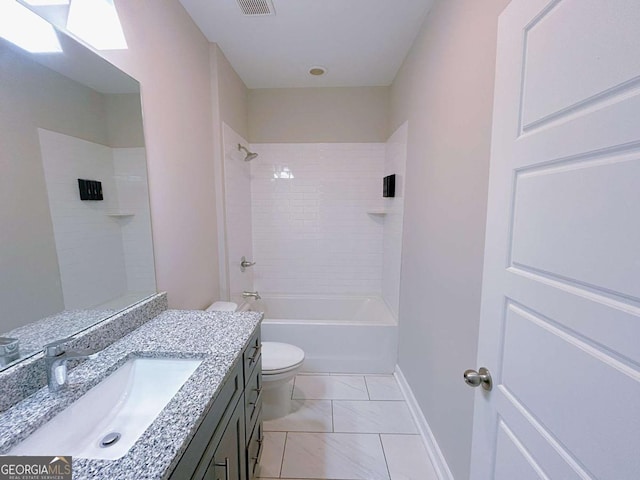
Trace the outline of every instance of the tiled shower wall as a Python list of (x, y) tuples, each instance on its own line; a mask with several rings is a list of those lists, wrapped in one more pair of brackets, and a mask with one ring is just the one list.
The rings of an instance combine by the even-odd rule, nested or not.
[(155, 293), (156, 287), (153, 251), (150, 247), (152, 243), (152, 234), (150, 220), (150, 211), (145, 148), (141, 147), (134, 148), (112, 148), (115, 178), (115, 183), (117, 194), (119, 211), (130, 213), (134, 215), (117, 220), (121, 228), (127, 280), (128, 293)]
[[(115, 193), (114, 169), (111, 148), (67, 135), (39, 129), (40, 143), (61, 279), (65, 310), (90, 308), (123, 295), (128, 291), (121, 230), (116, 220), (107, 216), (107, 212), (119, 210)], [(80, 201), (79, 196), (77, 178), (102, 181), (104, 201)]]
[[(133, 292), (154, 293), (155, 281), (151, 234), (144, 148), (115, 149), (63, 134), (40, 129), (38, 131), (61, 280), (65, 309), (85, 309), (111, 302)], [(104, 201), (80, 201), (77, 178), (102, 181)], [(115, 212), (126, 212), (134, 215), (123, 217), (114, 217), (107, 215)]]
[(381, 210), (384, 206), (382, 199), (382, 179), (385, 166), (385, 143), (352, 144), (336, 143), (332, 144), (254, 144), (250, 147), (260, 155), (251, 162), (251, 174), (253, 253), (257, 264), (254, 268), (254, 288), (263, 293), (320, 294), (382, 294), (384, 217), (367, 213)]
[(383, 263), (382, 296), (394, 315), (398, 319), (400, 284), (402, 240), (404, 209), (404, 194), (408, 125), (406, 121), (389, 139), (386, 144), (386, 154), (384, 170), (384, 175), (396, 174), (394, 198), (383, 198), (383, 209), (386, 213), (384, 220), (383, 247)]

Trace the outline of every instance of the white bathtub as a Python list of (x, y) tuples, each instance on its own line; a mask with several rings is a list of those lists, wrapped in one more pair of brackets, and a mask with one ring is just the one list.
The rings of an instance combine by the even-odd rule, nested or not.
[(393, 373), (397, 362), (397, 323), (385, 303), (378, 297), (271, 295), (263, 295), (261, 300), (252, 302), (248, 306), (251, 310), (264, 311), (265, 317), (262, 326), (262, 337), (264, 341), (278, 341), (297, 345), (305, 351), (305, 362), (302, 371), (311, 372), (359, 373)]

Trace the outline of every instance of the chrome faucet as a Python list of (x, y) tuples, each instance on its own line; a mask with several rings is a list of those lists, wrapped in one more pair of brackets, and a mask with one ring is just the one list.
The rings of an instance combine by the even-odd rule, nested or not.
[(67, 361), (73, 359), (84, 359), (92, 357), (95, 351), (64, 351), (64, 344), (70, 342), (70, 337), (44, 345), (44, 350), (45, 362), (47, 373), (47, 381), (50, 392), (56, 392), (65, 388), (67, 384)]
[(252, 262), (247, 260), (245, 256), (243, 256), (242, 255), (240, 264), (242, 273), (243, 272), (245, 272), (246, 268), (254, 266), (256, 263), (257, 262)]
[(243, 298), (247, 298), (252, 297), (256, 300), (260, 300), (261, 298), (261, 297), (257, 291), (253, 292), (245, 291), (242, 294)]

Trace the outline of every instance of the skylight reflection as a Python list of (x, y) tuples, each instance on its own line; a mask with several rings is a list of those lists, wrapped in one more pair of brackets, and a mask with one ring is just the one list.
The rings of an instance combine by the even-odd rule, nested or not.
[(36, 14), (14, 0), (0, 0), (0, 36), (12, 43), (25, 50), (32, 53), (46, 53), (63, 52), (54, 29), (50, 24)]
[(64, 5), (68, 5), (70, 0), (22, 0), (26, 3), (33, 6), (51, 6)]
[(68, 30), (98, 50), (120, 50), (128, 48), (124, 34), (113, 0), (72, 0), (67, 23)]

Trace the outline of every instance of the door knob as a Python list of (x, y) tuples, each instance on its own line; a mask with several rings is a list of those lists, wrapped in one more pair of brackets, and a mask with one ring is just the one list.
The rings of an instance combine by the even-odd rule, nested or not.
[(490, 391), (492, 388), (492, 380), (491, 375), (488, 369), (482, 366), (478, 371), (471, 369), (464, 371), (464, 379), (467, 384), (473, 387), (477, 387), (481, 385), (485, 390)]

